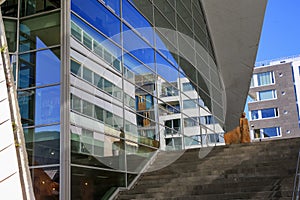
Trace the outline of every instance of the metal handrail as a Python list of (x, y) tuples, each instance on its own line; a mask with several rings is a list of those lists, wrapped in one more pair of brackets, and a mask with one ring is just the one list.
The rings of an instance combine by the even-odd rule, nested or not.
[(300, 186), (300, 174), (299, 170), (300, 162), (300, 151), (299, 149), (298, 156), (297, 164), (296, 168), (296, 172), (294, 180), (294, 186), (293, 191), (292, 200), (299, 200)]

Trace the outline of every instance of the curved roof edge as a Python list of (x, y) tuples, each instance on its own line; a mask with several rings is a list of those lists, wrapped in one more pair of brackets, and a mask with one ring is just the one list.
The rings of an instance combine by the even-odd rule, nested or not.
[(211, 37), (218, 66), (220, 71), (221, 78), (223, 82), (226, 95), (226, 100), (224, 110), (226, 114), (225, 119), (225, 129), (228, 131), (238, 126), (241, 112), (243, 112), (248, 92), (257, 51), (263, 23), (264, 15), (267, 3), (267, 0), (201, 0), (203, 8), (205, 14)]

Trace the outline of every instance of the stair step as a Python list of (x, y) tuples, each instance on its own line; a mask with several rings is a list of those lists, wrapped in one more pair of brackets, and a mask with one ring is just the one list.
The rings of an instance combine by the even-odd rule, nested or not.
[(149, 168), (149, 172), (142, 174), (135, 186), (130, 190), (122, 191), (117, 199), (175, 199), (190, 200), (188, 199), (214, 200), (253, 199), (257, 200), (270, 199), (278, 199), (285, 200), (291, 198), (300, 144), (300, 138), (294, 139), (278, 140), (245, 144), (241, 144), (202, 149), (192, 149), (184, 151), (172, 152), (159, 152), (154, 162)]

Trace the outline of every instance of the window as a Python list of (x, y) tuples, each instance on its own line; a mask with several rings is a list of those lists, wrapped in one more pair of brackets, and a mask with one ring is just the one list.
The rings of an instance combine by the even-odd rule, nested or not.
[(260, 101), (264, 100), (268, 100), (275, 99), (276, 97), (276, 91), (274, 90), (266, 90), (264, 91), (259, 91), (258, 94), (258, 100)]
[(269, 72), (265, 72), (256, 74), (253, 75), (251, 83), (251, 87), (254, 87), (267, 85), (274, 84), (274, 73), (270, 71)]
[(83, 44), (88, 48), (91, 50), (92, 50), (92, 37), (87, 34), (88, 33), (83, 32)]
[(92, 78), (93, 78), (93, 74), (91, 70), (90, 70), (85, 67), (83, 67), (83, 79), (84, 79), (89, 82), (92, 83), (93, 83)]
[(264, 119), (278, 117), (278, 108), (267, 108), (269, 109), (253, 110), (251, 112), (251, 120)]
[(213, 116), (211, 115), (207, 116), (204, 116), (200, 117), (200, 123), (202, 124), (209, 125), (210, 124), (214, 124), (215, 123), (214, 120)]
[(191, 83), (184, 83), (182, 84), (183, 88), (183, 91), (193, 91), (194, 89)]
[(74, 73), (74, 74), (79, 76), (80, 78), (81, 76), (81, 64), (73, 60), (71, 60), (71, 72)]
[(259, 119), (259, 117), (258, 110), (252, 110), (251, 113), (251, 119), (254, 120)]
[(255, 139), (259, 139), (275, 137), (281, 136), (281, 132), (280, 127), (267, 127), (269, 128), (254, 129), (254, 137)]
[(271, 72), (265, 72), (263, 73), (257, 74), (258, 86), (268, 85), (274, 83), (273, 73)]
[(82, 29), (72, 21), (71, 24), (71, 35), (73, 36), (80, 41), (82, 41)]
[(197, 108), (197, 102), (196, 104), (194, 100), (183, 100), (183, 109), (186, 109)]
[(71, 96), (71, 100), (72, 104), (71, 105), (71, 109), (78, 112), (81, 112), (81, 99), (76, 96), (72, 95)]
[(261, 112), (262, 118), (269, 118), (276, 117), (278, 116), (278, 112), (277, 108), (270, 108), (268, 109), (262, 109)]
[(88, 116), (93, 117), (94, 117), (93, 114), (93, 109), (94, 105), (86, 101), (82, 100), (82, 113)]
[(103, 111), (104, 113), (103, 109), (97, 106), (95, 106), (95, 118), (101, 121), (103, 121), (104, 117), (103, 116)]
[(55, 45), (59, 45), (60, 43), (60, 12), (55, 12), (57, 13), (50, 13), (46, 15), (40, 16), (36, 16), (32, 18), (28, 18), (21, 20), (20, 21), (20, 35), (19, 37), (20, 41), (19, 46), (19, 50), (23, 52), (25, 51), (43, 48), (49, 47)]

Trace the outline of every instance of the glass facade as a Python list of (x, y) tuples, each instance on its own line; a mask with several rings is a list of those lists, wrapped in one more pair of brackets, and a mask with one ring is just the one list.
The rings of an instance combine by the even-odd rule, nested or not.
[[(83, 3), (78, 0), (63, 1), (7, 0), (2, 7), (11, 58), (14, 68), (20, 108), (36, 199), (64, 199), (67, 195), (71, 199), (107, 199), (119, 187), (127, 187), (157, 150), (179, 150), (191, 148), (224, 144), (223, 133), (224, 115), (223, 103), (224, 90), (220, 79), (208, 30), (200, 2), (196, 0), (186, 1), (171, 1), (87, 0)], [(65, 169), (69, 170), (69, 174), (62, 173)], [(67, 155), (67, 159), (61, 159), (63, 155)], [(64, 181), (70, 177), (70, 182)]]

